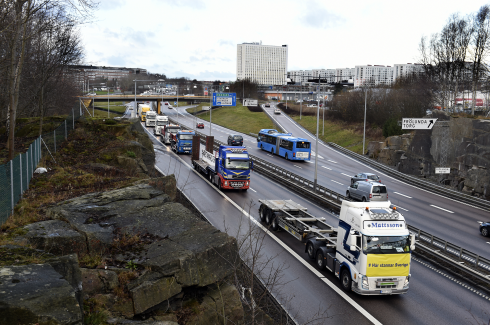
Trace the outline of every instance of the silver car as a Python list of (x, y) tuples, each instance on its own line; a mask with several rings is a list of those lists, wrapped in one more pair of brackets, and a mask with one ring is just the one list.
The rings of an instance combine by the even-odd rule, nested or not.
[(351, 184), (353, 184), (358, 181), (376, 182), (381, 183), (381, 179), (375, 174), (371, 173), (359, 173), (352, 177), (351, 178)]
[(349, 199), (354, 199), (365, 202), (376, 201), (388, 201), (388, 195), (386, 187), (384, 184), (363, 181), (359, 181), (349, 186), (346, 192), (346, 197)]

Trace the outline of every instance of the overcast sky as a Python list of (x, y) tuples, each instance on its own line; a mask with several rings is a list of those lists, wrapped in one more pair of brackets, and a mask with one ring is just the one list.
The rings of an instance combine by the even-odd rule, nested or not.
[(241, 1), (227, 0), (100, 0), (99, 8), (94, 14), (94, 22), (83, 26), (80, 31), (86, 54), (85, 64), (147, 68), (151, 73), (163, 73), (170, 77), (185, 77), (201, 80), (236, 80), (236, 54), (237, 44), (262, 41), (264, 45), (288, 45), (289, 57), (288, 70), (323, 68), (343, 68), (366, 64), (391, 65), (398, 63), (415, 63), (418, 57), (418, 46), (421, 36), (439, 32), (451, 14), (456, 13), (466, 15), (477, 11), (484, 2), (471, 0), (380, 1), (366, 0), (362, 1), (270, 0), (249, 0)]

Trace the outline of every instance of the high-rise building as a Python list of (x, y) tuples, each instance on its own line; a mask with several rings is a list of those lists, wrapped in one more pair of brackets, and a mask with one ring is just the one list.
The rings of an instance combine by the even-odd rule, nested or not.
[(288, 49), (287, 45), (278, 46), (264, 45), (260, 43), (256, 42), (254, 43), (245, 43), (237, 45), (237, 69), (236, 73), (238, 81), (239, 80), (249, 79), (262, 85), (280, 85), (285, 84), (286, 80), (288, 56)]
[(362, 66), (355, 66), (354, 87), (370, 86), (387, 85), (391, 85), (393, 82), (393, 74), (394, 68), (389, 66), (375, 65), (364, 65)]
[(416, 74), (424, 72), (423, 71), (423, 65), (421, 64), (414, 64), (408, 63), (406, 64), (394, 64), (393, 78), (393, 82), (395, 82), (398, 78), (402, 77), (406, 77), (412, 74)]

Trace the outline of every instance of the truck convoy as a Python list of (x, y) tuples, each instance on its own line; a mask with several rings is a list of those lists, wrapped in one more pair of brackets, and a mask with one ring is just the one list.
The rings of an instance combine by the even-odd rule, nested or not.
[(157, 115), (156, 120), (156, 124), (154, 130), (154, 134), (157, 135), (162, 135), (164, 130), (164, 127), (169, 124), (169, 121), (167, 116), (165, 116)]
[(146, 118), (145, 116), (146, 121), (146, 123), (145, 121), (147, 127), (150, 126), (154, 126), (156, 125), (157, 113), (154, 111), (149, 111), (147, 112), (146, 113)]
[(206, 148), (202, 150), (202, 158), (199, 157), (199, 146), (196, 145), (196, 150), (193, 151), (192, 164), (194, 168), (207, 176), (211, 183), (216, 184), (219, 189), (234, 189), (246, 191), (250, 188), (250, 172), (253, 168), (253, 163), (249, 156), (246, 147), (242, 146), (220, 146), (218, 152), (214, 152), (212, 143), (214, 138), (208, 137)]
[(177, 132), (181, 130), (181, 128), (179, 125), (169, 124), (164, 127), (162, 140), (161, 141), (166, 144), (170, 144), (172, 134), (176, 134)]
[(139, 104), (138, 107), (138, 113), (140, 117), (141, 121), (141, 122), (145, 122), (146, 118), (146, 113), (151, 110), (150, 106), (145, 104)]
[(178, 154), (181, 153), (191, 153), (193, 144), (192, 142), (193, 136), (197, 135), (194, 131), (190, 130), (179, 130), (176, 134), (171, 133), (171, 138), (170, 142), (171, 146), (171, 149)]
[(411, 253), (415, 248), (415, 235), (410, 235), (404, 218), (389, 201), (381, 202), (351, 202), (346, 200), (342, 201), (338, 229), (325, 223), (325, 218), (318, 218), (308, 213), (306, 208), (290, 200), (258, 200), (261, 204), (259, 210), (260, 219), (269, 225), (274, 230), (283, 229), (305, 244), (305, 251), (320, 270), (327, 269), (340, 279), (342, 289), (346, 291), (353, 291), (362, 295), (382, 295), (403, 294), (408, 291), (410, 279), (410, 267)]

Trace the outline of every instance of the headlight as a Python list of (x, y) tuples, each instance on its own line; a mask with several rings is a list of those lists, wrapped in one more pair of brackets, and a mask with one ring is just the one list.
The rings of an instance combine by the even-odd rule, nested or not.
[(224, 185), (227, 186), (228, 184), (227, 180), (226, 182), (225, 180)]
[(408, 289), (409, 285), (410, 278), (410, 274), (409, 276), (406, 276), (403, 287), (403, 289)]
[(362, 289), (369, 290), (369, 286), (368, 279), (366, 276), (362, 275), (361, 277), (362, 281), (361, 283)]

